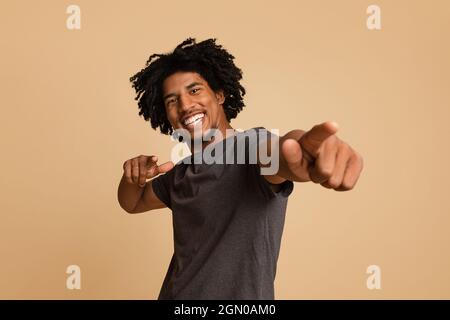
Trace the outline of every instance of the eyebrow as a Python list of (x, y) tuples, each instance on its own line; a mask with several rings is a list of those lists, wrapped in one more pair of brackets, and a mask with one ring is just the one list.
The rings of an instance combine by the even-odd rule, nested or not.
[[(190, 89), (198, 85), (202, 85), (203, 87), (203, 84), (199, 82), (194, 82), (186, 86), (186, 89)], [(173, 96), (177, 96), (176, 95), (175, 93), (170, 93), (168, 94), (163, 97), (163, 101), (164, 101), (168, 98)]]

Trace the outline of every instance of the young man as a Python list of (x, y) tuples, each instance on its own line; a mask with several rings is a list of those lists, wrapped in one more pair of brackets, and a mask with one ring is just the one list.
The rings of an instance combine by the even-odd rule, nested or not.
[[(267, 164), (263, 164), (259, 157), (256, 162), (248, 163), (250, 147), (245, 149), (246, 164), (234, 164), (180, 162), (176, 164), (170, 161), (158, 166), (158, 157), (142, 155), (126, 161), (123, 166), (124, 172), (118, 190), (118, 200), (122, 208), (129, 213), (139, 213), (168, 206), (172, 211), (174, 239), (174, 253), (159, 295), (159, 299), (274, 299), (274, 282), (288, 196), (293, 191), (293, 181), (300, 182), (312, 181), (325, 187), (340, 191), (350, 190), (355, 186), (363, 166), (362, 157), (347, 144), (336, 136), (337, 124), (333, 122), (324, 122), (307, 131), (294, 130), (279, 138), (278, 148), (272, 150), (270, 142), (278, 138), (270, 133), (266, 144), (270, 153), (278, 163), (276, 172), (269, 175), (260, 174)], [(245, 90), (240, 84), (242, 73), (233, 62), (234, 57), (211, 39), (198, 43), (193, 39), (187, 39), (170, 54), (155, 54), (150, 57), (144, 68), (130, 79), (136, 91), (140, 115), (151, 122), (152, 128), (159, 128), (162, 134), (171, 134), (180, 129), (194, 136), (199, 130), (203, 135), (213, 130), (222, 134), (208, 141), (200, 140), (201, 150), (226, 142), (234, 141), (248, 132), (236, 132), (229, 123), (244, 108), (243, 97)], [(226, 155), (230, 148), (228, 144), (221, 144), (226, 146), (223, 150)], [(265, 128), (255, 128), (259, 133)]]

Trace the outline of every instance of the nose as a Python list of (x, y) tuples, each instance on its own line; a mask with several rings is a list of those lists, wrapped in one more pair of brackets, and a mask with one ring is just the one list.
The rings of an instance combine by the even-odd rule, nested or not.
[(188, 94), (184, 94), (180, 96), (179, 101), (180, 105), (179, 105), (181, 110), (183, 111), (187, 111), (193, 107), (194, 107), (194, 102), (192, 98)]

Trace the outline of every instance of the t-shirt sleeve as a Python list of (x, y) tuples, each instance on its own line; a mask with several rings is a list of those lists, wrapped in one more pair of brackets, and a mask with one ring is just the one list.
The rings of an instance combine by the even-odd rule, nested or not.
[(293, 191), (294, 187), (294, 183), (290, 180), (286, 180), (280, 184), (276, 185), (278, 190), (276, 192), (272, 189), (271, 184), (265, 179), (264, 175), (261, 174), (261, 168), (257, 165), (255, 165), (255, 175), (256, 173), (258, 183), (261, 188), (262, 192), (268, 197), (270, 198), (275, 197), (287, 198), (290, 196)]
[(155, 178), (151, 180), (153, 190), (155, 194), (168, 208), (172, 209), (171, 200), (170, 189), (171, 191), (171, 179), (174, 169), (172, 169), (172, 170), (164, 174), (160, 175)]
[[(272, 188), (270, 183), (265, 179), (264, 175), (261, 174), (261, 170), (260, 166), (256, 164), (254, 167), (255, 171), (254, 173), (257, 175), (257, 180), (264, 194), (269, 197), (278, 197), (287, 198), (292, 193), (294, 186), (293, 181), (287, 180), (277, 186), (278, 191), (275, 192)], [(263, 127), (254, 128), (258, 134), (258, 143), (262, 143), (262, 142), (270, 137), (271, 139), (275, 138), (275, 139), (279, 138), (278, 136)]]

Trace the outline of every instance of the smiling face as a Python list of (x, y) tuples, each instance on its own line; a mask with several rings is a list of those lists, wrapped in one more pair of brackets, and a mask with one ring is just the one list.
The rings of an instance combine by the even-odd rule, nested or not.
[(223, 110), (224, 96), (222, 91), (214, 92), (203, 77), (195, 72), (183, 72), (179, 71), (166, 78), (163, 83), (163, 98), (167, 117), (174, 130), (179, 129), (187, 129), (193, 137), (194, 129), (197, 126), (201, 127), (203, 134), (210, 129), (219, 129), (225, 137), (225, 129), (232, 129)]

